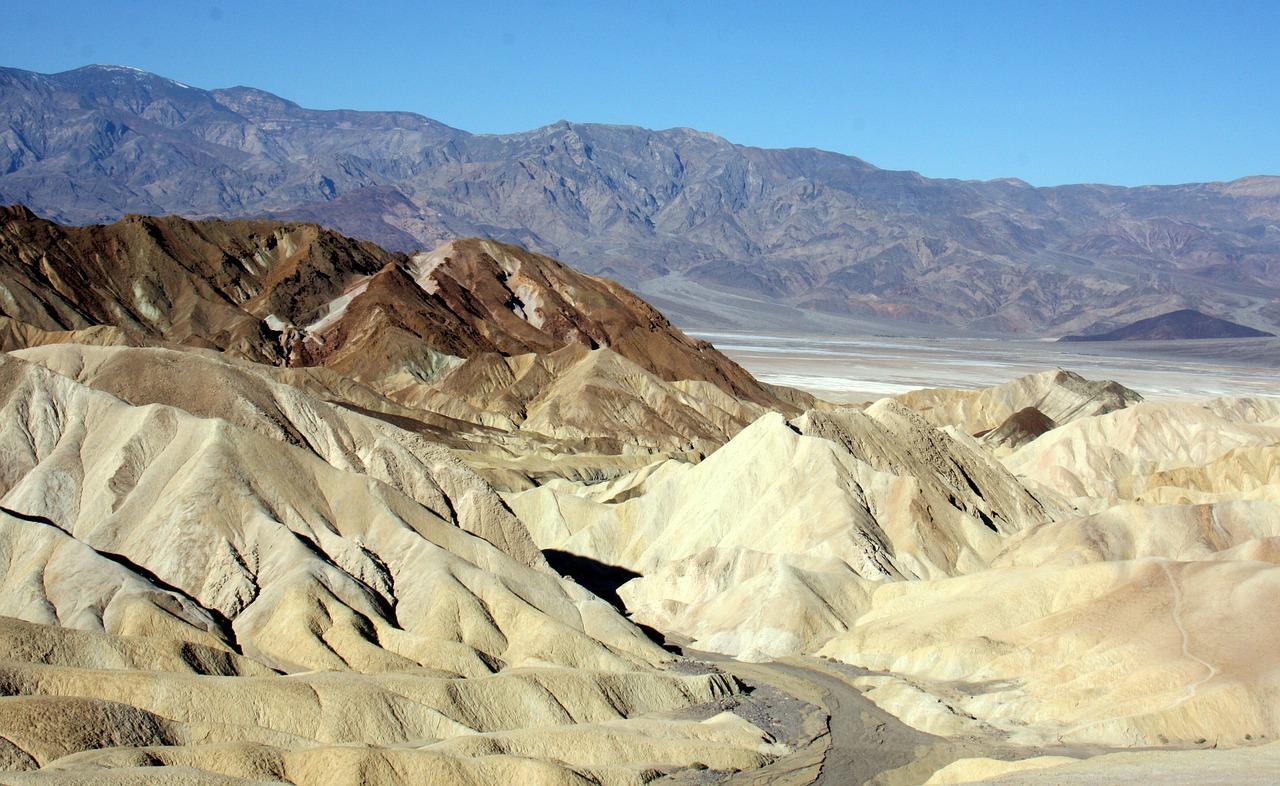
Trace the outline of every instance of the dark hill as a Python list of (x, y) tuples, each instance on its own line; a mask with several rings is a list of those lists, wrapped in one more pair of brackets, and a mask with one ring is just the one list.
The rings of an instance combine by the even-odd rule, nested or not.
[(1070, 342), (1109, 341), (1141, 341), (1272, 337), (1273, 333), (1265, 332), (1189, 309), (1184, 309), (1137, 321), (1105, 333), (1086, 335), (1063, 336), (1059, 341)]
[(977, 435), (985, 445), (995, 448), (1005, 446), (1011, 449), (1017, 449), (1053, 429), (1057, 428), (1059, 424), (1035, 407), (1026, 407), (1010, 416), (999, 427)]

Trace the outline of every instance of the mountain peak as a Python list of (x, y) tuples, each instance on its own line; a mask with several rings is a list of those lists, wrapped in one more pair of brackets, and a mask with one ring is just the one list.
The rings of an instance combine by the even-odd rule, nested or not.
[(65, 73), (84, 72), (98, 72), (121, 73), (146, 77), (154, 77), (156, 75), (131, 66), (127, 66), (108, 64), (90, 64)]
[(288, 100), (267, 91), (256, 88), (244, 86), (236, 86), (214, 90), (210, 92), (218, 102), (238, 112), (244, 112), (251, 109), (259, 111), (270, 109), (280, 111), (298, 110), (302, 108), (296, 103)]
[(166, 77), (129, 66), (106, 64), (91, 64), (79, 68), (60, 73), (53, 76), (67, 76), (71, 75), (110, 78), (119, 80), (124, 79), (147, 83), (159, 83), (170, 85), (189, 90), (198, 90), (191, 86)]

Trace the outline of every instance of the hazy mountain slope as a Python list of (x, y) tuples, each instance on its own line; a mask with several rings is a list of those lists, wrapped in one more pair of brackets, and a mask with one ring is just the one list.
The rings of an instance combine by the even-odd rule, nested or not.
[[(471, 135), (407, 113), (319, 112), (246, 87), (208, 92), (129, 69), (94, 66), (51, 76), (9, 69), (0, 70), (0, 104), (11, 123), (0, 135), (0, 200), (26, 203), (44, 215), (70, 222), (107, 221), (129, 211), (203, 216), (276, 216), (314, 221), (397, 249), (432, 248), (445, 239), (478, 235), (518, 243), (636, 287), (666, 275), (719, 289), (836, 314), (947, 323), (991, 330), (1070, 332), (1101, 322), (1115, 325), (1184, 306), (1221, 311), (1260, 328), (1280, 324), (1274, 299), (1280, 286), (1280, 188), (1274, 178), (1130, 189), (1094, 185), (1035, 189), (1017, 181), (958, 182), (882, 170), (854, 158), (815, 150), (762, 150), (737, 146), (705, 132), (559, 123), (517, 135)], [(694, 316), (706, 305), (679, 297), (668, 304)]]
[(1066, 342), (1097, 341), (1139, 341), (1270, 337), (1275, 335), (1189, 309), (1184, 309), (1137, 321), (1106, 332), (1065, 336), (1058, 340)]

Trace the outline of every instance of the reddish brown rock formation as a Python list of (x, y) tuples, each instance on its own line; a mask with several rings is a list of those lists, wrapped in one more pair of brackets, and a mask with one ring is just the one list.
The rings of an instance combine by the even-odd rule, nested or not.
[(175, 217), (129, 216), (112, 225), (65, 227), (45, 221), (19, 206), (0, 210), (0, 313), (43, 331), (67, 331), (108, 324), (141, 339), (217, 349), (265, 363), (295, 366), (327, 365), (358, 379), (375, 379), (404, 367), (420, 379), (434, 376), (446, 356), (546, 354), (571, 345), (610, 349), (669, 382), (684, 380), (709, 382), (734, 397), (769, 406), (785, 406), (747, 373), (707, 343), (688, 338), (656, 310), (614, 282), (581, 274), (547, 257), (492, 241), (462, 240), (410, 258), (311, 225), (265, 221), (192, 221)]

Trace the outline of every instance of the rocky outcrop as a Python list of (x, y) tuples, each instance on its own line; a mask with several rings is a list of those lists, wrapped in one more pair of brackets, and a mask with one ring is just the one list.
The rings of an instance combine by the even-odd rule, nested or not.
[(928, 421), (939, 427), (952, 426), (967, 434), (981, 436), (999, 428), (1018, 413), (1033, 407), (1044, 419), (1028, 416), (1038, 426), (1067, 424), (1072, 421), (1121, 409), (1143, 400), (1141, 395), (1113, 381), (1092, 381), (1064, 369), (1053, 369), (980, 390), (922, 389), (899, 395), (895, 398), (918, 412)]
[(981, 444), (995, 451), (1005, 452), (1015, 450), (1057, 427), (1057, 423), (1035, 407), (1025, 407), (1012, 415), (999, 426), (989, 431), (980, 433)]

